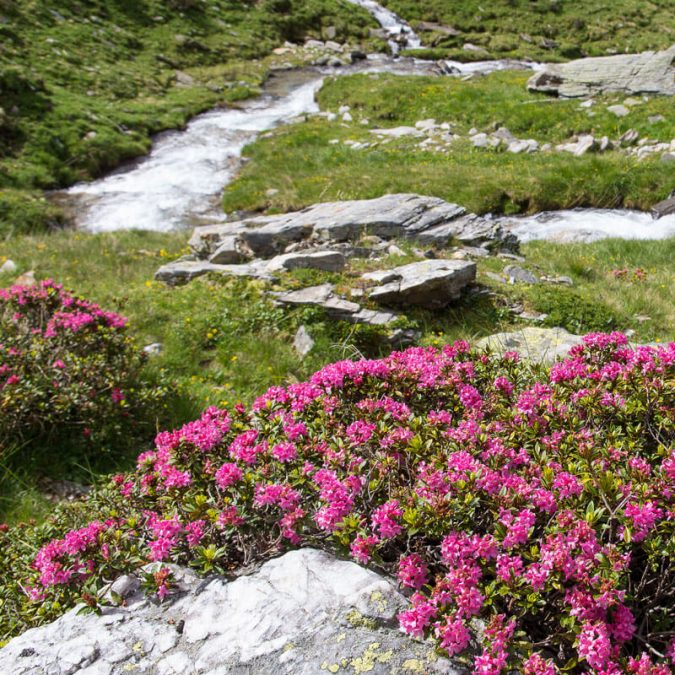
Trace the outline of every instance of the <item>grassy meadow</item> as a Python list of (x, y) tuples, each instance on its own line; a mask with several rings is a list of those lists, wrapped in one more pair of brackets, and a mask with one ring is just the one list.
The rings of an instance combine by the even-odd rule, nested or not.
[[(606, 109), (626, 97), (598, 97), (592, 108), (580, 108), (579, 101), (558, 99), (525, 91), (528, 72), (501, 72), (465, 81), (455, 78), (408, 77), (368, 74), (329, 79), (317, 97), (323, 110), (336, 112), (343, 104), (351, 107), (352, 123), (310, 117), (306, 122), (280, 128), (244, 149), (248, 160), (237, 179), (224, 189), (224, 210), (285, 210), (334, 199), (374, 198), (385, 193), (413, 192), (441, 197), (477, 213), (532, 213), (544, 210), (587, 206), (648, 209), (655, 203), (666, 198), (675, 186), (672, 167), (657, 155), (640, 161), (620, 150), (574, 156), (565, 152), (541, 152), (517, 155), (501, 150), (474, 148), (466, 135), (471, 128), (489, 133), (504, 125), (517, 137), (555, 144), (569, 140), (575, 134), (587, 133), (616, 140), (632, 128), (642, 137), (666, 142), (675, 137), (675, 120), (668, 97), (656, 97), (633, 106), (629, 115), (620, 118)], [(429, 118), (448, 123), (461, 138), (453, 143), (446, 155), (418, 145), (421, 139), (405, 137), (383, 144), (370, 132), (373, 128), (411, 125)], [(369, 148), (356, 150), (344, 144), (344, 140), (377, 143)]]

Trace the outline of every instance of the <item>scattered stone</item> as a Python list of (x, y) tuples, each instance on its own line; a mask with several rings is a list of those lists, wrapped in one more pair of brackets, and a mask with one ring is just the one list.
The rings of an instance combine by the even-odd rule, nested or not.
[(664, 216), (669, 215), (675, 214), (675, 196), (674, 196), (662, 201), (658, 203), (652, 207), (651, 211), (654, 217), (658, 219)]
[(394, 244), (392, 244), (387, 247), (387, 251), (388, 255), (393, 256), (400, 256), (402, 257), (406, 255), (404, 251), (401, 248)]
[(398, 126), (400, 127), (386, 128), (378, 128), (370, 130), (370, 133), (383, 137), (388, 137), (399, 138), (408, 136), (417, 137), (423, 136), (424, 134), (421, 130), (415, 127), (405, 126)]
[(386, 276), (387, 281), (369, 292), (369, 298), (383, 305), (394, 305), (415, 306), (430, 309), (442, 308), (460, 297), (463, 289), (476, 279), (476, 263), (454, 260), (428, 260), (408, 264), (386, 272), (397, 277), (390, 280), (390, 276)]
[(528, 82), (528, 89), (554, 94), (564, 97), (586, 97), (599, 93), (618, 92), (632, 94), (643, 93), (669, 95), (675, 95), (675, 80), (673, 76), (673, 59), (675, 55), (675, 46), (664, 51), (579, 59), (568, 63), (547, 65), (545, 69), (535, 74)]
[(574, 284), (573, 279), (568, 276), (563, 275), (559, 276), (552, 277), (548, 276), (543, 277), (543, 280), (553, 284), (562, 285), (573, 286)]
[(194, 86), (195, 82), (194, 78), (188, 74), (180, 70), (175, 70), (176, 86), (178, 87), (185, 88)]
[(316, 269), (331, 272), (338, 272), (345, 268), (345, 257), (342, 253), (335, 251), (321, 251), (311, 252), (306, 252), (290, 253), (278, 256), (274, 258), (265, 264), (265, 269), (270, 273), (286, 270), (290, 270), (303, 268), (310, 269)]
[(650, 116), (648, 117), (648, 121), (653, 124), (665, 121), (666, 118), (662, 115), (661, 114), (657, 114), (657, 115)]
[[(132, 582), (124, 606), (104, 608), (101, 614), (77, 615), (78, 607), (52, 623), (30, 630), (9, 642), (0, 652), (4, 672), (25, 675), (32, 673), (98, 673), (153, 672), (161, 675), (175, 673), (277, 673), (281, 675), (312, 675), (345, 670), (341, 663), (368, 663), (360, 671), (380, 675), (407, 671), (412, 662), (422, 673), (456, 675), (467, 670), (436, 654), (432, 643), (411, 639), (399, 630), (396, 617), (409, 603), (390, 581), (369, 570), (313, 549), (300, 549), (267, 562), (256, 573), (230, 581), (215, 576), (204, 581), (189, 569), (171, 566), (182, 592), (160, 604), (148, 602)], [(175, 629), (183, 625), (182, 634)]]
[(517, 282), (529, 284), (535, 284), (539, 283), (539, 279), (530, 271), (515, 265), (508, 265), (503, 270), (510, 283), (513, 284)]
[(162, 343), (152, 343), (143, 347), (143, 352), (150, 356), (155, 356), (160, 354), (162, 350)]
[(529, 154), (535, 152), (539, 149), (539, 143), (533, 139), (519, 140), (517, 139), (510, 142), (507, 147), (507, 151), (515, 154), (519, 154), (524, 152)]
[(487, 55), (489, 52), (485, 49), (472, 43), (464, 43), (462, 47), (464, 51), (468, 51), (476, 53), (479, 53)]
[(15, 285), (24, 286), (33, 286), (37, 284), (35, 276), (35, 271), (31, 270), (17, 277), (14, 282)]
[(304, 357), (311, 351), (315, 344), (315, 342), (303, 324), (298, 329), (294, 338), (293, 346), (295, 350), (300, 356)]
[(303, 288), (299, 290), (279, 293), (275, 296), (278, 303), (293, 305), (324, 305), (334, 294), (334, 285), (326, 283), (321, 285)]
[(528, 321), (541, 322), (545, 320), (549, 315), (545, 313), (541, 313), (522, 311), (516, 315), (522, 319)]
[(582, 337), (570, 333), (562, 328), (543, 328), (527, 327), (518, 331), (507, 333), (499, 333), (480, 340), (477, 345), (482, 348), (489, 347), (492, 351), (502, 354), (507, 351), (517, 351), (522, 358), (537, 362), (550, 363), (567, 355), (570, 348), (582, 342)]
[(512, 253), (513, 252), (500, 251), (497, 255), (498, 259), (499, 258), (511, 260), (522, 263), (525, 262), (525, 257), (523, 256)]
[(576, 141), (571, 143), (563, 144), (556, 146), (556, 150), (560, 151), (569, 152), (577, 156), (581, 156), (585, 154), (589, 151), (597, 147), (595, 138), (589, 134), (585, 134), (578, 137)]
[(501, 275), (488, 270), (488, 271), (483, 272), (483, 275), (492, 280), (501, 283), (506, 283), (508, 282), (507, 278)]
[(618, 117), (623, 117), (629, 115), (630, 111), (626, 106), (619, 104), (615, 105), (607, 106), (607, 111), (612, 113)]
[(270, 188), (265, 191), (265, 195), (268, 197), (271, 197), (275, 196), (279, 193), (279, 189), (274, 188)]
[(416, 343), (421, 338), (421, 333), (413, 329), (397, 329), (392, 332), (387, 341), (390, 346), (394, 348), (402, 348)]
[(82, 498), (88, 494), (91, 490), (91, 486), (86, 486), (72, 481), (63, 479), (57, 480), (48, 477), (44, 477), (39, 480), (39, 486), (41, 491), (49, 500), (54, 502), (65, 501), (74, 501)]
[(661, 160), (659, 161), (666, 162), (671, 162), (675, 161), (675, 153), (671, 152), (666, 152), (661, 156)]
[(0, 267), (0, 274), (11, 274), (15, 273), (18, 269), (16, 263), (10, 259), (7, 259)]

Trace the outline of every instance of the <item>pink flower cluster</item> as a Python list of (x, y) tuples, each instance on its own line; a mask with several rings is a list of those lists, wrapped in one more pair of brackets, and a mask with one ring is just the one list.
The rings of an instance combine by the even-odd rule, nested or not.
[[(110, 552), (124, 570), (126, 544), (149, 559), (204, 565), (202, 547), (213, 545), (223, 571), (253, 555), (291, 545), (326, 546), (347, 551), (361, 564), (375, 563), (397, 577), (411, 604), (398, 616), (403, 630), (416, 637), (432, 637), (449, 656), (479, 644), (473, 663), (474, 673), (519, 672), (552, 675), (573, 658), (588, 672), (664, 674), (671, 665), (673, 618), (666, 609), (675, 601), (675, 430), (672, 385), (675, 374), (675, 345), (630, 349), (623, 334), (593, 334), (549, 370), (524, 367), (513, 354), (500, 357), (472, 351), (464, 341), (440, 349), (412, 348), (380, 360), (343, 361), (323, 368), (308, 382), (269, 390), (249, 411), (208, 409), (201, 419), (175, 432), (158, 434), (155, 450), (140, 456), (136, 473), (117, 480), (122, 518), (117, 527), (127, 532)], [(81, 552), (54, 541), (36, 559), (42, 593), (56, 586), (76, 590), (82, 578), (104, 566), (99, 550), (109, 531), (95, 529), (96, 537)]]

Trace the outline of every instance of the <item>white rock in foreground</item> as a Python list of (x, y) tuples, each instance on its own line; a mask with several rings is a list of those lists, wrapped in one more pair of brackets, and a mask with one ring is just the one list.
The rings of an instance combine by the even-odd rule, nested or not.
[(111, 675), (132, 672), (162, 675), (201, 673), (224, 674), (237, 673), (315, 675), (325, 672), (390, 674), (415, 672), (456, 674), (463, 672), (436, 655), (431, 644), (410, 639), (398, 629), (396, 615), (407, 602), (391, 582), (351, 562), (341, 561), (319, 550), (297, 550), (264, 564), (257, 573), (228, 582), (220, 578), (201, 580), (188, 570), (176, 568), (184, 591), (172, 601), (158, 605), (144, 598), (130, 579), (126, 585), (132, 592), (125, 607), (105, 609), (102, 615), (77, 616), (75, 609), (49, 625), (27, 631), (0, 650), (1, 672), (22, 675), (42, 673)]

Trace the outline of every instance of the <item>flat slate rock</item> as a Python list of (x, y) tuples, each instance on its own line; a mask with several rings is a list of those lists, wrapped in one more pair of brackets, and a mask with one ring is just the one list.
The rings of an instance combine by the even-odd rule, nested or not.
[(12, 640), (0, 652), (3, 673), (22, 675), (43, 673), (116, 675), (131, 672), (165, 675), (275, 673), (293, 675), (316, 675), (323, 672), (388, 674), (439, 673), (458, 675), (468, 671), (437, 655), (431, 643), (411, 639), (399, 630), (396, 616), (408, 603), (392, 582), (351, 562), (339, 560), (329, 554), (311, 549), (300, 549), (266, 563), (256, 573), (229, 582), (218, 576), (205, 581), (186, 568), (173, 567), (182, 591), (162, 604), (150, 601), (138, 590), (139, 582), (133, 577), (122, 577), (115, 582), (116, 591), (126, 598), (126, 606), (105, 608), (101, 615), (77, 615), (77, 607), (52, 623), (30, 630)]
[(375, 281), (381, 284), (369, 291), (369, 298), (383, 305), (415, 306), (430, 309), (436, 309), (444, 307), (461, 296), (462, 290), (476, 279), (476, 264), (468, 261), (435, 259), (417, 262), (402, 266), (380, 273), (371, 273), (363, 276), (365, 280)]
[(376, 326), (385, 326), (392, 323), (397, 319), (397, 314), (372, 310), (363, 308), (358, 304), (348, 300), (336, 294), (333, 285), (329, 283), (293, 291), (272, 293), (276, 302), (283, 305), (306, 305), (322, 307), (331, 318), (357, 324), (364, 324)]
[(214, 273), (229, 276), (245, 276), (268, 281), (273, 281), (277, 278), (260, 267), (253, 264), (235, 264), (221, 265), (202, 260), (179, 260), (166, 264), (158, 269), (155, 274), (155, 280), (164, 282), (170, 285), (178, 285), (186, 283), (197, 277), (210, 273)]
[(675, 95), (675, 45), (664, 51), (578, 59), (567, 63), (546, 65), (545, 69), (535, 74), (527, 83), (528, 89), (557, 95), (561, 97), (584, 97), (600, 93), (646, 94)]

